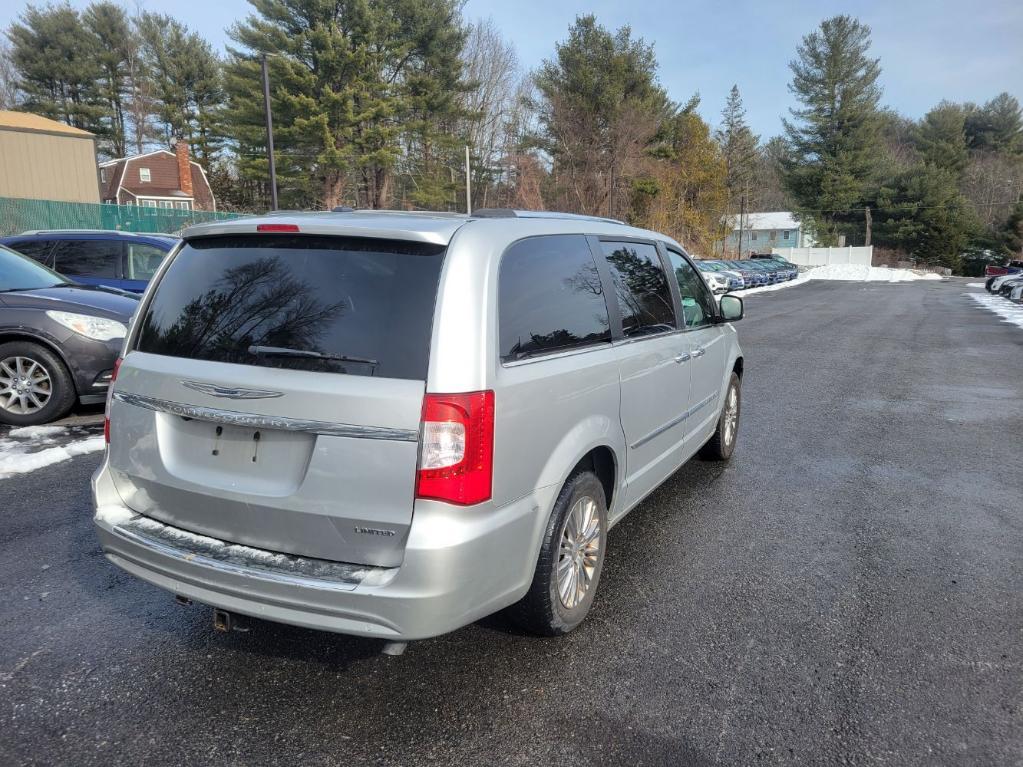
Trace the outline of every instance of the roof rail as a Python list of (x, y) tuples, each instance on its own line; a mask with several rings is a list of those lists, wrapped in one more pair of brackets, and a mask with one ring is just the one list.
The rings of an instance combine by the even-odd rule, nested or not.
[(518, 217), (518, 211), (508, 208), (481, 208), (473, 211), (471, 215), (477, 218), (513, 218)]
[(352, 206), (336, 206), (331, 209), (331, 212), (338, 213), (348, 213), (356, 211)]
[(471, 217), (482, 218), (541, 218), (597, 221), (622, 225), (627, 225), (624, 221), (606, 217), (554, 211), (540, 211), (520, 210), (505, 208), (482, 208), (473, 212)]
[(152, 232), (137, 232), (125, 230), (107, 229), (73, 228), (65, 229), (49, 229), (29, 230), (23, 231), (17, 236), (24, 236), (50, 234), (112, 234), (138, 236), (173, 236), (165, 234)]

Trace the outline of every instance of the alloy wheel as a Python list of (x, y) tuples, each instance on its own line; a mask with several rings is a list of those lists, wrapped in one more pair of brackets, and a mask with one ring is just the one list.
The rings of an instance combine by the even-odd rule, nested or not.
[(34, 414), (46, 407), (53, 394), (53, 383), (48, 370), (38, 361), (29, 357), (13, 356), (0, 360), (0, 407), (11, 414), (24, 415)]
[(581, 603), (591, 587), (599, 561), (601, 532), (599, 511), (596, 501), (587, 495), (575, 502), (566, 517), (562, 530), (556, 576), (559, 598), (566, 609), (573, 609)]
[(729, 389), (726, 398), (724, 414), (723, 433), (724, 443), (730, 446), (735, 437), (738, 418), (739, 400), (737, 387), (733, 385)]

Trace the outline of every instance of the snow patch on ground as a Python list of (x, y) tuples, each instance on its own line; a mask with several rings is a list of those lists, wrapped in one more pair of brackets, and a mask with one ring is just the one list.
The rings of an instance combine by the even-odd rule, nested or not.
[(42, 426), (31, 426), (12, 428), (8, 436), (27, 439), (38, 438), (49, 438), (66, 433), (68, 428), (60, 426)]
[(982, 283), (972, 282), (974, 283), (969, 283), (968, 282), (967, 287), (974, 288), (984, 288), (986, 284)]
[(815, 280), (874, 282), (900, 282), (920, 280), (942, 280), (941, 276), (933, 273), (904, 269), (845, 264), (834, 264), (814, 268), (802, 273), (794, 280), (786, 282), (744, 290), (739, 295), (743, 296), (752, 294), (775, 291), (797, 286)]
[(1002, 297), (988, 294), (966, 293), (972, 299), (985, 308), (1000, 316), (1002, 320), (1023, 329), (1023, 304), (1014, 304)]
[(28, 445), (10, 440), (0, 440), (0, 479), (19, 474), (31, 472), (45, 467), (68, 460), (76, 456), (102, 451), (105, 446), (104, 438), (100, 436), (93, 436), (58, 446), (50, 447), (34, 452), (27, 452)]

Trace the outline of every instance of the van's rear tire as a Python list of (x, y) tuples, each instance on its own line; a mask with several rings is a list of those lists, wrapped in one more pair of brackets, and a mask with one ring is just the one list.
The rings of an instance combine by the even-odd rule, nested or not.
[(740, 380), (737, 374), (733, 371), (730, 377), (725, 399), (715, 432), (709, 441), (701, 448), (701, 456), (709, 460), (726, 461), (730, 459), (736, 446), (741, 406), (741, 395)]
[(558, 636), (568, 633), (582, 622), (590, 610), (603, 566), (606, 547), (607, 525), (607, 511), (603, 485), (592, 471), (581, 471), (569, 478), (558, 497), (548, 523), (531, 586), (525, 597), (507, 610), (508, 618), (527, 631), (542, 636)]

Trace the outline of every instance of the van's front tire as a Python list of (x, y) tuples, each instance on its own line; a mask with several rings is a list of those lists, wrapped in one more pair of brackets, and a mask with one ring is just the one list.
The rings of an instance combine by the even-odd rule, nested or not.
[(733, 371), (730, 376), (724, 404), (714, 434), (701, 450), (701, 456), (709, 460), (726, 461), (730, 459), (736, 446), (741, 406), (741, 395), (740, 380), (737, 374)]
[(523, 629), (540, 636), (559, 636), (567, 633), (580, 624), (589, 612), (598, 585), (606, 551), (607, 519), (606, 501), (602, 484), (592, 472), (582, 471), (569, 478), (559, 495), (547, 526), (532, 584), (525, 597), (508, 609), (508, 616)]

